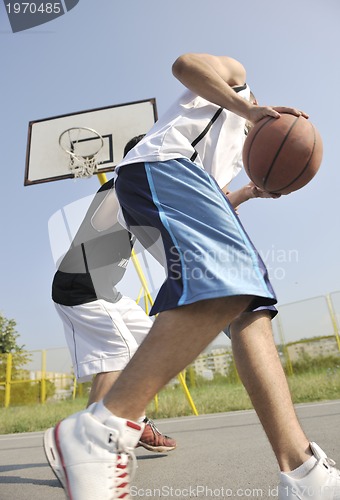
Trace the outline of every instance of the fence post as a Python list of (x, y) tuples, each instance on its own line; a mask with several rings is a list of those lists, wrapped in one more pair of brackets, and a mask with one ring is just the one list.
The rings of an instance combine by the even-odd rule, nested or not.
[(45, 403), (46, 399), (46, 350), (42, 350), (41, 353), (42, 353), (41, 362), (41, 392), (40, 396), (41, 400), (41, 403)]
[(236, 365), (234, 357), (232, 355), (229, 365), (230, 368), (231, 366), (233, 373), (234, 373), (236, 382), (239, 384), (241, 383), (241, 381)]
[(333, 327), (334, 333), (336, 338), (337, 344), (339, 350), (340, 352), (340, 342), (339, 331), (336, 317), (331, 297), (331, 295), (327, 293), (326, 297), (328, 308), (330, 315)]
[(159, 402), (158, 395), (157, 393), (154, 397), (154, 401), (155, 409), (156, 414), (158, 414), (159, 410)]
[(75, 376), (74, 375), (73, 383), (72, 398), (74, 401), (76, 397), (77, 384), (77, 380)]
[(12, 354), (8, 352), (7, 357), (6, 370), (5, 391), (4, 407), (7, 408), (10, 404), (11, 386), (12, 366)]
[(199, 415), (197, 410), (190, 393), (186, 384), (185, 379), (184, 372), (180, 372), (178, 376), (178, 378), (180, 382), (185, 395), (190, 406), (195, 416)]
[(281, 319), (280, 320), (279, 314), (276, 319), (277, 319), (278, 328), (280, 336), (282, 347), (286, 362), (287, 372), (288, 375), (293, 375), (293, 369), (288, 350), (285, 340), (284, 335)]

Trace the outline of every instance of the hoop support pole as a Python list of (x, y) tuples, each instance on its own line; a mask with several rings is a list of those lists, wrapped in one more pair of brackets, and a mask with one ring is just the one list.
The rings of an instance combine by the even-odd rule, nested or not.
[[(141, 283), (145, 294), (151, 306), (153, 305), (153, 300), (148, 288), (146, 279), (134, 249), (132, 249), (131, 256), (133, 262), (137, 273)], [(177, 376), (184, 392), (186, 398), (194, 414), (194, 415), (198, 416), (199, 414), (194, 403), (182, 372)], [(96, 173), (97, 176), (101, 185), (105, 184), (108, 180), (105, 173)], [(155, 401), (156, 409), (158, 409), (158, 397), (157, 393), (154, 399)]]
[(105, 184), (108, 180), (106, 174), (104, 173), (96, 173), (97, 176), (101, 185)]

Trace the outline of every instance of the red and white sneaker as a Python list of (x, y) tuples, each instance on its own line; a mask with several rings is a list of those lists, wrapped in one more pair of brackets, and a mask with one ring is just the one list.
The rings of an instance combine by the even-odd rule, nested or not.
[(130, 482), (132, 478), (136, 461), (133, 450), (137, 446), (144, 426), (112, 415), (104, 424), (93, 416), (94, 404), (85, 410), (77, 413), (59, 422), (55, 428), (48, 429), (44, 436), (44, 446), (46, 457), (53, 471), (65, 490), (67, 499), (72, 500), (130, 500)]
[(145, 425), (144, 430), (140, 438), (137, 446), (141, 446), (150, 451), (157, 452), (168, 452), (176, 448), (177, 445), (174, 439), (162, 434), (157, 428), (152, 420), (145, 417), (143, 422)]

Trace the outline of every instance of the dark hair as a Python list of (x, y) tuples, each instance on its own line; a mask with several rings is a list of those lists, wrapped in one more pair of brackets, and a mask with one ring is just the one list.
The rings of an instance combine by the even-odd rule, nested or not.
[(130, 140), (128, 142), (125, 146), (124, 151), (124, 158), (126, 154), (146, 135), (144, 134), (142, 134), (134, 137)]

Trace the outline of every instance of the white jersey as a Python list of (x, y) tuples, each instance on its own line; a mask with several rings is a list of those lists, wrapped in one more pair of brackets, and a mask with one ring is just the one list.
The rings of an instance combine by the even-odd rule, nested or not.
[[(142, 140), (129, 152), (119, 164), (116, 169), (128, 164), (140, 162), (155, 162), (184, 157), (193, 161), (215, 178), (218, 184), (222, 188), (226, 185), (238, 174), (242, 167), (242, 152), (245, 136), (244, 132), (245, 124), (245, 119), (202, 98), (187, 90), (155, 124)], [(242, 97), (249, 99), (250, 90), (247, 84), (242, 87), (234, 88)]]

